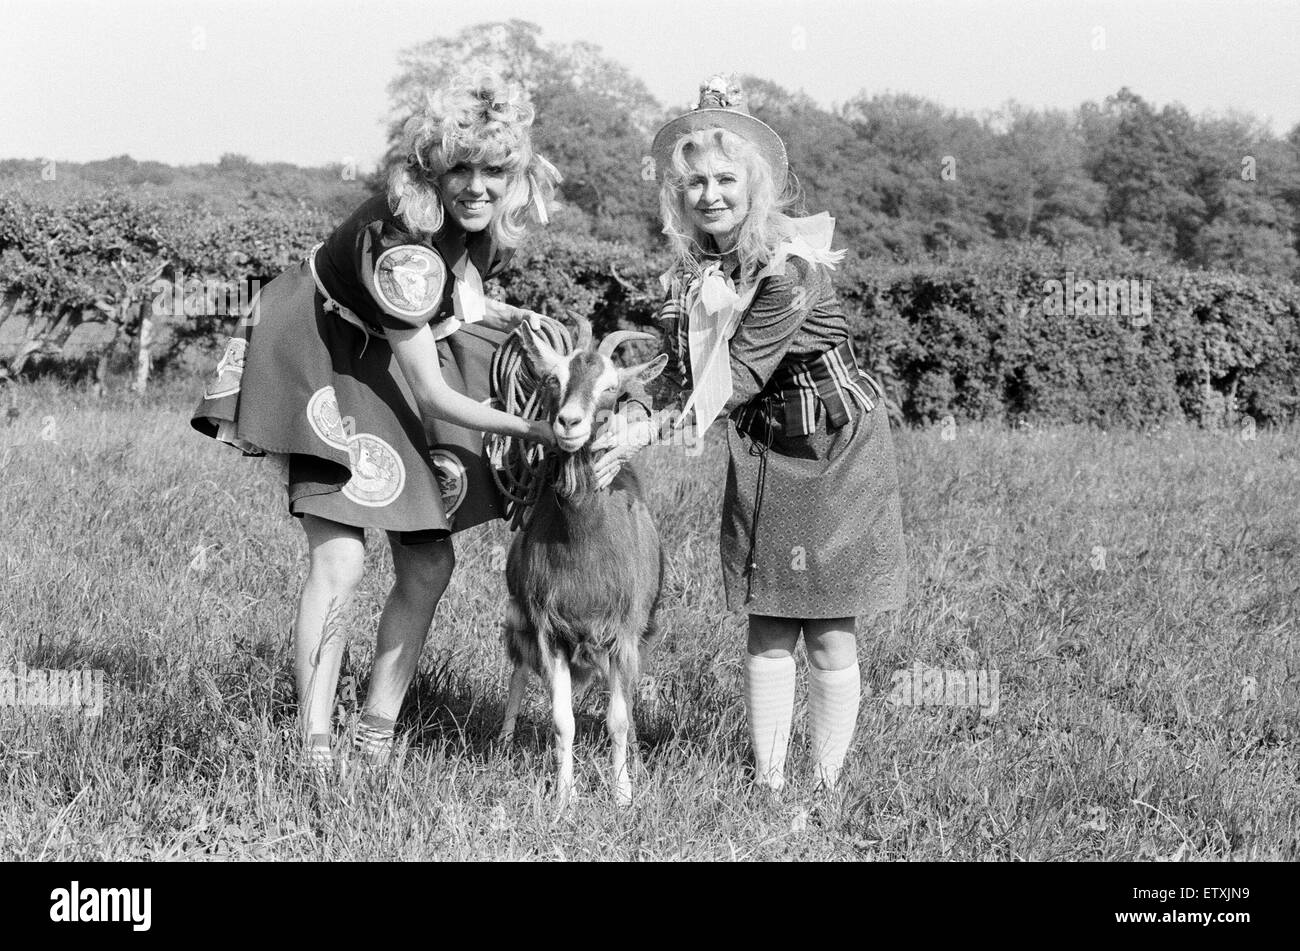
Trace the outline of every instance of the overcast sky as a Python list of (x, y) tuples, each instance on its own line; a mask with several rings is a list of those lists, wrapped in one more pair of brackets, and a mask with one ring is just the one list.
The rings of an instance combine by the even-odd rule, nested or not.
[(830, 106), (862, 92), (908, 91), (975, 114), (1014, 99), (1030, 105), (1070, 108), (1129, 86), (1156, 105), (1178, 100), (1195, 113), (1236, 108), (1270, 120), (1281, 134), (1300, 121), (1300, 0), (1181, 0), (947, 2), (862, 0), (505, 0), (475, 4), (425, 0), (306, 0), (171, 2), (160, 0), (0, 0), (0, 156), (84, 161), (122, 154), (174, 163), (212, 162), (225, 152), (312, 165), (355, 159), (366, 168), (383, 152), (388, 80), (394, 75), (398, 50), (472, 24), (519, 17), (541, 25), (543, 41), (591, 40), (641, 78), (665, 105), (686, 105), (703, 75), (720, 69), (762, 75)]

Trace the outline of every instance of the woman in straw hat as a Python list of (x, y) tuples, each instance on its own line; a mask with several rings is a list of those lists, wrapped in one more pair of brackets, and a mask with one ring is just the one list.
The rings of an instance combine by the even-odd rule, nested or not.
[[(721, 524), (723, 575), (728, 606), (750, 615), (743, 692), (759, 782), (781, 788), (795, 693), (794, 647), (802, 633), (808, 653), (809, 733), (816, 778), (825, 788), (835, 785), (855, 728), (861, 688), (856, 649), (856, 618), (901, 606), (905, 587), (905, 563), (894, 453), (881, 389), (856, 363), (846, 318), (829, 278), (845, 252), (830, 250), (833, 221), (829, 216), (791, 217), (786, 151), (778, 134), (745, 111), (742, 90), (730, 77), (716, 76), (702, 84), (698, 108), (665, 124), (653, 142), (664, 229), (675, 253), (676, 267), (663, 277), (668, 299), (659, 312), (679, 387), (690, 395), (683, 408), (703, 431), (719, 416), (728, 416), (729, 461)], [(648, 421), (625, 434), (600, 461), (606, 475), (648, 439), (653, 429)]]
[(331, 716), (344, 643), (334, 623), (362, 577), (365, 528), (387, 532), (396, 578), (379, 623), (375, 665), (355, 744), (371, 762), (385, 760), (393, 744), (393, 728), (435, 611), (455, 563), (451, 535), (501, 515), (503, 508), (482, 455), (482, 431), (552, 442), (549, 427), (486, 406), (490, 357), (505, 335), (527, 313), (485, 298), (482, 281), (499, 272), (529, 229), (546, 222), (546, 207), (560, 176), (529, 144), (534, 110), (519, 87), (488, 74), (459, 77), (435, 95), (404, 126), (403, 160), (393, 169), (386, 192), (367, 201), (299, 264), (263, 288), (239, 336), (232, 338), (192, 422), (196, 429), (253, 455), (273, 454), (284, 466), (290, 512), (301, 519), (311, 556), (294, 626), (297, 682), (308, 761), (323, 772), (331, 768)]

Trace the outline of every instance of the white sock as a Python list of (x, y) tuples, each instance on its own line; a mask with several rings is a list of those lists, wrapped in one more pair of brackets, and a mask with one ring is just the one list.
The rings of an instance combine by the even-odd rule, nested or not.
[(304, 752), (304, 761), (309, 770), (320, 779), (327, 779), (334, 771), (334, 759), (331, 747), (331, 734), (311, 734)]
[(769, 658), (747, 654), (744, 672), (744, 697), (750, 734), (754, 752), (757, 780), (775, 790), (784, 785), (784, 767), (790, 734), (796, 681), (794, 657)]
[(860, 669), (856, 660), (851, 666), (840, 670), (825, 671), (808, 664), (809, 700), (808, 706), (810, 742), (817, 778), (825, 788), (832, 788), (836, 783), (855, 730), (860, 698)]
[(367, 714), (361, 717), (354, 736), (354, 748), (367, 764), (377, 766), (387, 763), (393, 752), (395, 740), (395, 721), (372, 714)]

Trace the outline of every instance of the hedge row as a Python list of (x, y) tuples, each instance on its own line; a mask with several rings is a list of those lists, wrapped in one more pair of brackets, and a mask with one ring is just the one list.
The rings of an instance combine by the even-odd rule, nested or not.
[[(882, 379), (901, 418), (920, 424), (951, 415), (958, 419), (1146, 425), (1183, 417), (1210, 423), (1246, 413), (1259, 423), (1292, 420), (1300, 411), (1300, 289), (1294, 283), (1182, 268), (1147, 257), (1016, 245), (941, 262), (899, 266), (850, 258), (834, 277), (865, 366)], [(212, 208), (108, 193), (55, 207), (15, 195), (0, 195), (0, 290), (9, 302), (20, 294), (47, 310), (76, 313), (62, 325), (68, 333), (82, 320), (106, 319), (90, 305), (129, 298), (121, 276), (141, 281), (162, 262), (172, 274), (235, 285), (252, 277), (266, 280), (295, 262), (332, 227), (325, 216), (307, 209)], [(496, 292), (515, 303), (552, 314), (581, 314), (595, 320), (598, 330), (651, 323), (657, 300), (657, 278), (668, 257), (647, 257), (640, 249), (591, 239), (561, 213), (551, 229), (520, 249)], [(208, 318), (175, 322), (156, 353), (163, 364), (193, 345), (214, 346), (233, 321)], [(130, 327), (112, 345), (130, 347)]]
[(953, 415), (958, 418), (1145, 426), (1183, 417), (1215, 425), (1247, 414), (1257, 422), (1283, 422), (1300, 414), (1300, 287), (1286, 280), (1248, 279), (1225, 272), (1195, 271), (1146, 258), (1019, 246), (971, 255), (950, 263), (902, 268), (851, 264), (838, 283), (852, 316), (853, 332), (867, 363), (889, 379), (905, 419), (918, 423)]

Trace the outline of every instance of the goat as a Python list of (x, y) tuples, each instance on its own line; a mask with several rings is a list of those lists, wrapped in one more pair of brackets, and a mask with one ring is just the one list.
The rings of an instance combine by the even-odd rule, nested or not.
[(664, 575), (664, 556), (657, 528), (643, 499), (639, 479), (630, 465), (624, 465), (607, 490), (597, 490), (589, 448), (598, 414), (603, 416), (634, 381), (648, 382), (663, 372), (667, 355), (629, 368), (617, 368), (610, 359), (615, 348), (631, 339), (655, 339), (650, 335), (619, 330), (593, 347), (590, 324), (580, 320), (578, 339), (571, 354), (562, 355), (524, 323), (518, 329), (523, 353), (545, 393), (542, 404), (563, 455), (559, 476), (547, 482), (526, 523), (513, 538), (506, 565), (508, 600), (502, 636), (512, 670), (501, 741), (511, 740), (530, 670), (550, 686), (558, 774), (557, 797), (561, 809), (573, 792), (574, 687), (582, 688), (598, 673), (608, 683), (610, 698), (605, 722), (613, 745), (612, 768), (617, 801), (628, 806), (633, 798), (627, 755), (633, 696), (642, 663), (656, 637), (654, 618)]

